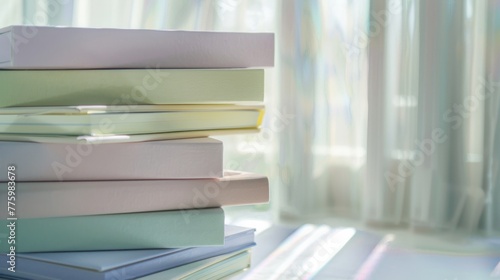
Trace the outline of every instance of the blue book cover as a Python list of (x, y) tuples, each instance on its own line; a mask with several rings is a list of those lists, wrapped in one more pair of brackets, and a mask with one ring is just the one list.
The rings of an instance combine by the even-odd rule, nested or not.
[(43, 253), (16, 254), (16, 272), (7, 271), (8, 261), (6, 254), (0, 255), (0, 276), (9, 279), (30, 279), (37, 280), (56, 279), (91, 280), (132, 279), (189, 263), (229, 253), (254, 246), (254, 229), (225, 225), (224, 246), (199, 247), (166, 249), (138, 250), (104, 251), (76, 252)]

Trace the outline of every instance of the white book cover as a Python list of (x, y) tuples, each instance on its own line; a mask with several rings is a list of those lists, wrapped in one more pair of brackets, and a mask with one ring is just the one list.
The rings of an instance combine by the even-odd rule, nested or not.
[[(44, 143), (0, 141), (0, 168), (7, 170), (8, 166), (15, 166), (16, 183), (31, 181), (76, 181), (99, 180), (130, 180), (153, 179), (188, 178), (208, 178), (219, 177), (223, 172), (223, 145), (221, 141), (209, 138), (195, 138), (191, 139), (106, 144), (108, 143)], [(0, 181), (7, 182), (7, 172), (0, 172)]]
[[(91, 215), (156, 211), (171, 210), (200, 209), (225, 206), (264, 203), (269, 202), (269, 185), (267, 177), (256, 174), (232, 171), (226, 171), (222, 178), (200, 179), (141, 180), (115, 181), (87, 181), (65, 182), (16, 182), (16, 218), (34, 218)], [(0, 192), (0, 200), (7, 201), (7, 188), (2, 188)], [(0, 218), (7, 218), (7, 207), (0, 207)], [(190, 215), (196, 215), (197, 211), (185, 211), (185, 218), (188, 222)]]
[(28, 142), (47, 143), (70, 144), (80, 145), (81, 144), (91, 144), (93, 145), (119, 143), (134, 143), (148, 141), (154, 141), (180, 139), (195, 138), (229, 135), (259, 133), (261, 129), (257, 128), (239, 128), (237, 129), (216, 129), (192, 131), (173, 132), (148, 134), (124, 135), (115, 135), (93, 136), (89, 135), (79, 136), (55, 135), (41, 135), (19, 134), (0, 134), (0, 141), (15, 141)]
[(0, 68), (9, 69), (106, 69), (117, 68), (121, 69), (132, 68), (229, 68), (272, 67), (274, 63), (274, 33), (242, 33), (164, 30), (126, 29), (92, 28), (31, 26), (15, 25), (0, 29)]

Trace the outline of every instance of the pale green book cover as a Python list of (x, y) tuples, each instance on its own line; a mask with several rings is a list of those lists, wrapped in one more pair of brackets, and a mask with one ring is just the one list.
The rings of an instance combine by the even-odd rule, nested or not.
[(264, 70), (260, 69), (202, 70), (184, 69), (106, 69), (102, 70), (0, 70), (0, 83), (2, 90), (0, 97), (0, 107), (27, 106), (115, 105), (154, 104), (193, 104), (216, 103), (231, 103), (245, 101), (253, 101), (262, 102), (264, 94)]
[[(172, 248), (217, 245), (224, 245), (224, 211), (220, 208), (209, 208), (211, 209), (168, 211), (105, 215), (82, 216), (76, 217), (47, 218), (4, 220), (0, 232), (0, 253), (42, 252), (111, 250), (134, 249)], [(92, 207), (91, 202), (88, 207)]]
[(0, 133), (10, 134), (15, 133), (25, 134), (66, 135), (91, 135), (95, 136), (124, 134), (129, 135), (205, 130), (228, 129), (256, 128), (261, 125), (264, 109), (243, 109), (203, 111), (168, 111), (132, 113), (128, 112), (100, 112), (85, 114), (58, 114), (54, 113), (40, 114), (0, 114)]

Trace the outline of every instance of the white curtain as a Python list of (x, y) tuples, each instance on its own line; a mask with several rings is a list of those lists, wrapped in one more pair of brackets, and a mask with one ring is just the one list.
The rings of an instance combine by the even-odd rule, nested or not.
[(221, 137), (225, 142), (225, 168), (265, 173), (270, 177), (273, 190), (271, 208), (279, 219), (305, 221), (345, 220), (362, 222), (369, 225), (394, 226), (420, 231), (454, 231), (500, 233), (500, 99), (499, 95), (500, 75), (500, 0), (283, 0), (279, 1), (245, 0), (9, 0), (1, 2), (0, 25), (25, 24), (131, 28), (276, 32), (276, 67), (266, 74), (266, 96), (267, 114), (261, 134)]

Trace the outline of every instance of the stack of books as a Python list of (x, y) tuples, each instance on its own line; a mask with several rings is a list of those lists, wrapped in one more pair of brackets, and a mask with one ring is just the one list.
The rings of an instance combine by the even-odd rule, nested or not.
[(209, 279), (226, 277), (247, 268), (250, 262), (250, 249), (254, 244), (254, 230), (225, 224), (222, 206), (266, 203), (269, 199), (268, 179), (263, 175), (223, 170), (223, 143), (207, 136), (257, 132), (264, 114), (264, 68), (274, 66), (274, 35), (267, 33), (241, 33), (12, 26), (0, 30), (0, 112), (0, 183), (0, 218), (3, 222), (0, 231), (0, 277), (15, 279)]

